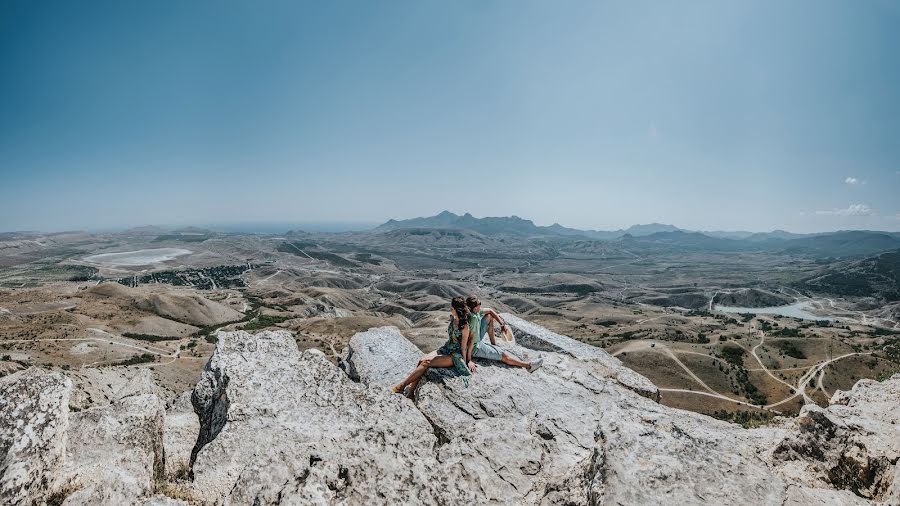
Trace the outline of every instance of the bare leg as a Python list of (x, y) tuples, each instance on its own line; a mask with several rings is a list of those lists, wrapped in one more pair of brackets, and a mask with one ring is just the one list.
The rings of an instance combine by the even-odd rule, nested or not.
[(427, 365), (422, 368), (418, 368), (410, 376), (410, 378), (414, 378), (409, 382), (410, 386), (407, 395), (411, 400), (414, 396), (417, 388), (422, 376), (423, 376), (429, 367), (442, 368), (446, 368), (453, 367), (453, 362), (452, 357), (445, 355), (439, 355), (429, 361)]
[(430, 359), (424, 358), (418, 362), (417, 366), (407, 378), (397, 385), (395, 385), (392, 389), (394, 393), (403, 393), (403, 392), (407, 385), (417, 382), (427, 370), (430, 364)]
[(531, 365), (530, 363), (524, 362), (514, 358), (506, 353), (502, 353), (501, 362), (508, 365), (525, 368), (529, 368)]
[(437, 355), (436, 351), (427, 355), (420, 360), (415, 370), (404, 380), (393, 388), (394, 393), (402, 393), (407, 386), (411, 387), (407, 395), (411, 398), (421, 379), (427, 371), (428, 367), (436, 367), (441, 368), (453, 366), (452, 358), (444, 355)]
[[(438, 351), (432, 351), (421, 360), (426, 360), (430, 362), (433, 359), (438, 356)], [(408, 383), (410, 387), (410, 390), (414, 392), (417, 388), (422, 376), (412, 382)], [(402, 388), (401, 391), (402, 393)]]

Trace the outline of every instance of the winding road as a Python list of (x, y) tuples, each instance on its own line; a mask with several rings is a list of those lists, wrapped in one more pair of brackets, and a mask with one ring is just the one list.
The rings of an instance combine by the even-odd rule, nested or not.
[[(698, 377), (675, 354), (693, 354), (722, 361), (721, 359), (703, 353), (686, 350), (672, 350), (665, 342), (651, 341), (633, 341), (616, 351), (613, 356), (635, 351), (651, 351), (667, 355), (679, 366), (699, 385), (707, 391), (671, 388), (658, 388), (662, 392), (669, 392), (686, 393), (706, 396), (720, 399), (751, 407), (779, 413), (775, 408), (788, 402), (798, 397), (802, 397), (805, 403), (816, 403), (805, 391), (815, 377), (817, 382), (814, 388), (822, 391), (826, 396), (830, 397), (822, 382), (825, 374), (825, 367), (844, 358), (860, 355), (870, 355), (875, 352), (853, 352), (842, 355), (808, 366), (779, 369), (769, 369), (762, 361), (757, 353), (757, 349), (765, 343), (765, 333), (760, 330), (760, 342), (749, 351), (760, 367), (746, 370), (751, 371), (763, 371), (773, 379), (789, 388), (794, 393), (776, 402), (763, 406), (753, 404), (730, 397), (714, 390)], [(786, 371), (789, 370), (807, 370), (798, 380), (795, 386), (775, 376), (771, 371)]]

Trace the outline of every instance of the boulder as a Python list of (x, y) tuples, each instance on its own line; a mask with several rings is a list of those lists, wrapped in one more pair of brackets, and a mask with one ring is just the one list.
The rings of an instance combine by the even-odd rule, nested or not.
[(836, 392), (828, 408), (822, 408), (812, 404), (806, 405), (794, 422), (796, 430), (790, 432), (772, 451), (772, 461), (782, 474), (801, 484), (811, 487), (846, 490), (864, 498), (900, 505), (900, 490), (898, 486), (898, 462), (900, 458), (900, 373), (887, 381), (859, 380), (850, 391)]
[(72, 382), (60, 374), (37, 368), (31, 368), (0, 378), (0, 503), (8, 505), (44, 504), (61, 485), (62, 479), (59, 471), (64, 462), (69, 420), (68, 405)]
[(509, 326), (513, 333), (516, 343), (526, 348), (542, 351), (548, 351), (567, 355), (585, 361), (592, 361), (605, 370), (604, 374), (613, 378), (621, 385), (645, 397), (658, 401), (661, 397), (658, 389), (650, 380), (629, 368), (616, 358), (601, 349), (553, 332), (545, 328), (522, 319), (512, 314), (504, 313), (500, 316)]
[(66, 374), (73, 382), (73, 390), (70, 399), (70, 406), (76, 410), (81, 410), (96, 406), (102, 406), (131, 395), (146, 394), (152, 394), (162, 398), (165, 394), (157, 384), (153, 376), (153, 371), (145, 367), (105, 367), (101, 368), (84, 368), (77, 370), (70, 371)]
[(785, 482), (767, 466), (765, 454), (783, 432), (777, 429), (746, 430), (737, 425), (717, 420), (704, 415), (666, 407), (621, 388), (611, 388), (597, 398), (597, 410), (601, 413), (596, 433), (596, 445), (587, 471), (591, 479), (590, 496), (592, 503), (607, 504), (733, 504), (782, 505), (786, 499)]
[(190, 470), (190, 464), (191, 454), (200, 430), (200, 423), (197, 415), (194, 411), (191, 399), (192, 392), (187, 391), (167, 401), (164, 425), (163, 443), (165, 452), (165, 474), (168, 479), (178, 479), (186, 477)]
[(141, 498), (151, 496), (155, 483), (164, 478), (164, 451), (163, 447), (164, 405), (157, 396), (150, 394), (127, 396), (108, 405), (96, 407), (70, 414), (69, 439), (66, 470), (67, 486), (74, 491), (65, 499), (64, 505), (121, 504), (134, 504)]
[(339, 365), (351, 379), (371, 385), (389, 387), (402, 381), (412, 370), (424, 354), (414, 345), (403, 337), (396, 327), (385, 326), (358, 333), (352, 336), (344, 351)]
[(300, 353), (289, 331), (266, 331), (253, 335), (240, 331), (219, 334), (216, 349), (193, 393), (193, 405), (200, 418), (200, 436), (195, 447), (192, 467), (196, 497), (211, 503), (248, 504), (275, 504), (282, 501), (294, 504), (367, 503), (390, 504), (427, 504), (436, 502), (459, 483), (452, 472), (436, 475), (433, 449), (437, 441), (430, 424), (412, 403), (382, 387), (355, 383), (320, 352), (311, 350)]

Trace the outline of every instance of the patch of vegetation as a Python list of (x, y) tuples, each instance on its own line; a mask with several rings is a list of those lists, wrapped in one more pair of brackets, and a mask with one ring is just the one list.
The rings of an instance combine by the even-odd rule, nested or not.
[(122, 336), (138, 340), (154, 342), (163, 341), (179, 340), (181, 338), (177, 336), (162, 336), (146, 334), (125, 332)]
[(505, 286), (499, 286), (500, 290), (512, 293), (527, 293), (531, 294), (550, 293), (573, 293), (577, 295), (586, 295), (592, 293), (599, 292), (601, 289), (597, 286), (590, 284), (583, 284), (574, 283), (570, 284), (557, 284), (539, 287), (527, 287)]
[(900, 373), (900, 369), (891, 370), (883, 371), (878, 374), (876, 378), (877, 381), (882, 382), (887, 380), (891, 378), (895, 374)]
[(373, 265), (381, 265), (382, 261), (378, 259), (372, 257), (372, 253), (355, 253), (353, 258), (357, 261)]
[(710, 414), (715, 418), (738, 424), (745, 428), (753, 428), (768, 425), (776, 415), (769, 412), (758, 412), (743, 410), (737, 411), (718, 410)]
[(234, 288), (245, 287), (246, 283), (239, 277), (245, 272), (259, 265), (240, 264), (234, 265), (219, 266), (200, 269), (193, 269), (173, 271), (161, 271), (140, 276), (136, 276), (117, 279), (118, 283), (130, 287), (135, 287), (140, 284), (157, 283), (163, 283), (175, 286), (189, 286), (206, 290), (216, 288)]
[(87, 266), (65, 266), (67, 270), (73, 272), (68, 279), (69, 281), (78, 282), (88, 281), (95, 278), (95, 277), (99, 271), (95, 268)]
[(336, 266), (349, 267), (357, 267), (358, 264), (339, 255), (318, 249), (316, 245), (312, 243), (300, 242), (286, 242), (279, 245), (276, 250), (282, 252), (290, 253), (297, 256), (304, 257), (308, 257), (319, 260), (326, 261)]
[(783, 354), (792, 358), (799, 359), (805, 359), (807, 358), (803, 352), (799, 349), (796, 346), (793, 342), (789, 341), (783, 341), (781, 342), (776, 342), (775, 344)]
[(785, 337), (802, 337), (802, 333), (799, 328), (793, 328), (783, 327), (778, 330), (771, 333), (772, 336)]
[(729, 345), (722, 348), (720, 353), (721, 353), (722, 358), (732, 365), (743, 367), (743, 358), (746, 353), (744, 349), (738, 346)]
[(124, 360), (118, 361), (110, 365), (117, 366), (127, 366), (154, 362), (157, 360), (155, 355), (148, 353), (143, 353), (145, 354), (136, 355)]
[(241, 328), (246, 331), (259, 330), (274, 326), (287, 320), (291, 317), (264, 315), (260, 315), (255, 319), (251, 320)]

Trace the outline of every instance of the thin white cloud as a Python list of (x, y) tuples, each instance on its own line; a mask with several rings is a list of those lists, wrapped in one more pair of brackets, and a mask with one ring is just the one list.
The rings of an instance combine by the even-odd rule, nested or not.
[(850, 185), (856, 184), (859, 182), (857, 178), (851, 176), (849, 177), (848, 177), (843, 181), (847, 184), (852, 184)]
[(863, 204), (850, 204), (847, 208), (843, 209), (836, 208), (831, 210), (825, 210), (817, 211), (814, 213), (818, 215), (837, 216), (870, 216), (874, 215), (874, 211), (867, 205)]

